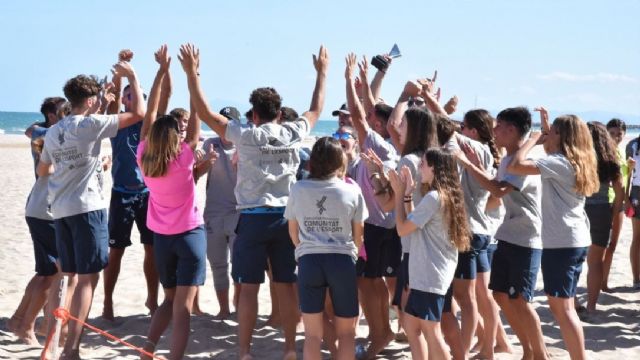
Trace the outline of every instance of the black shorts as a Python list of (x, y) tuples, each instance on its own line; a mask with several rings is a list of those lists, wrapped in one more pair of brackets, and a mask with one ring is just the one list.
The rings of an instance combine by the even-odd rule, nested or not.
[(268, 257), (271, 268), (274, 282), (291, 283), (296, 282), (295, 270), (296, 264), (294, 253), (295, 248), (289, 235), (287, 221), (281, 213), (255, 213), (251, 214), (241, 213), (236, 230), (237, 235), (233, 249), (232, 262), (232, 278), (237, 283), (246, 283), (257, 284), (264, 283)]
[(35, 271), (38, 276), (50, 276), (57, 273), (57, 269), (56, 262), (58, 257), (58, 253), (56, 247), (56, 241), (54, 221), (52, 220), (45, 220), (32, 217), (26, 217), (26, 221), (30, 232), (34, 247), (35, 263)]
[(135, 193), (126, 193), (118, 191), (112, 189), (108, 221), (109, 229), (109, 247), (122, 249), (131, 245), (131, 233), (134, 221), (140, 234), (140, 239), (142, 244), (153, 245), (153, 233), (147, 226), (147, 217), (149, 192)]
[(364, 224), (364, 244), (367, 257), (366, 261), (361, 258), (358, 259), (357, 270), (359, 276), (369, 278), (392, 277), (396, 277), (396, 272), (401, 263), (402, 249), (400, 238), (395, 228), (389, 229), (366, 223)]
[(612, 209), (611, 204), (605, 203), (607, 204), (586, 204), (584, 208), (590, 223), (590, 232), (592, 244), (595, 245), (606, 248), (609, 244), (612, 225)]
[(392, 305), (398, 306), (399, 309), (402, 310), (402, 294), (405, 289), (408, 289), (409, 283), (409, 253), (403, 253), (401, 264), (397, 271), (397, 278), (396, 285), (392, 301)]

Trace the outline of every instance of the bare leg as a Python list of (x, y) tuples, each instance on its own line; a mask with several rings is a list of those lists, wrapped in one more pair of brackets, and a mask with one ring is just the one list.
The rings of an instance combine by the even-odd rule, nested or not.
[(390, 327), (389, 320), (389, 294), (386, 286), (382, 278), (366, 279), (371, 282), (369, 286), (372, 292), (372, 298), (370, 304), (374, 321), (372, 322), (367, 318), (370, 328), (374, 326), (376, 330), (371, 329), (370, 335), (376, 334), (371, 337), (371, 344), (367, 351), (367, 358), (373, 358), (387, 347), (390, 342), (394, 339), (394, 334)]
[(488, 288), (489, 278), (489, 272), (477, 273), (476, 286), (476, 296), (478, 308), (483, 320), (484, 331), (483, 332), (481, 342), (483, 345), (479, 354), (481, 358), (489, 359), (493, 359), (494, 355), (494, 345), (495, 343), (499, 320), (499, 315), (498, 310), (494, 303), (493, 298)]
[(601, 290), (605, 292), (610, 292), (611, 290), (608, 284), (608, 279), (613, 258), (617, 245), (620, 235), (625, 215), (622, 211), (613, 215), (612, 227), (611, 231), (610, 244), (605, 250), (603, 264), (603, 278), (602, 283)]
[(334, 321), (338, 343), (338, 349), (336, 359), (339, 360), (350, 360), (355, 358), (355, 323), (357, 318), (348, 318), (334, 317)]
[(8, 330), (15, 333), (21, 325), (22, 321), (31, 301), (31, 296), (33, 292), (33, 288), (37, 286), (36, 283), (40, 281), (39, 276), (34, 275), (26, 286), (24, 294), (18, 307), (7, 323)]
[(303, 359), (318, 360), (322, 359), (321, 352), (321, 347), (323, 336), (323, 314), (319, 313), (311, 314), (303, 313), (302, 317), (305, 328), (305, 337), (303, 353)]
[(447, 350), (440, 327), (440, 323), (436, 321), (420, 320), (422, 331), (426, 338), (429, 350), (429, 359), (437, 360), (444, 359), (451, 359), (450, 353)]
[(34, 328), (35, 322), (39, 312), (41, 311), (45, 304), (49, 295), (49, 289), (56, 275), (51, 276), (37, 276), (38, 280), (31, 289), (32, 291), (30, 298), (31, 300), (20, 325), (15, 334), (24, 342), (31, 345), (39, 345), (39, 344), (35, 336)]
[(605, 248), (597, 245), (592, 244), (589, 248), (587, 259), (588, 268), (587, 279), (587, 290), (588, 294), (587, 299), (587, 311), (592, 312), (596, 311), (596, 306), (603, 282), (603, 263)]
[[(69, 312), (83, 322), (86, 322), (92, 303), (94, 292), (99, 279), (99, 273), (94, 273), (90, 274), (78, 274), (78, 282), (71, 301)], [(74, 321), (68, 324), (69, 332), (65, 343), (63, 355), (67, 355), (73, 358), (78, 354), (83, 327), (82, 323)]]
[(494, 297), (500, 306), (508, 321), (523, 347), (524, 359), (547, 359), (548, 355), (544, 340), (538, 315), (534, 308), (520, 296), (515, 299), (510, 299), (506, 293), (494, 292)]
[(143, 268), (147, 289), (147, 298), (144, 305), (149, 309), (151, 316), (155, 312), (158, 307), (158, 299), (159, 279), (155, 264), (155, 259), (152, 245), (144, 244), (144, 251), (145, 253), (143, 263)]
[(574, 307), (574, 298), (564, 298), (549, 296), (548, 297), (550, 308), (555, 318), (559, 325), (564, 342), (572, 360), (580, 360), (586, 358), (584, 343), (584, 336), (581, 324)]
[(241, 289), (239, 298), (238, 317), (238, 335), (239, 357), (241, 359), (246, 359), (251, 358), (250, 351), (252, 333), (255, 327), (258, 308), (258, 293), (260, 284), (248, 284), (244, 283), (240, 285)]
[(425, 339), (422, 335), (421, 325), (420, 324), (421, 320), (415, 316), (405, 313), (403, 319), (404, 321), (403, 326), (406, 334), (409, 341), (412, 359), (417, 360), (427, 359), (428, 354), (427, 351), (427, 343)]
[(452, 312), (443, 312), (442, 316), (441, 325), (445, 341), (448, 344), (454, 360), (462, 360), (466, 359), (466, 354), (463, 348), (461, 334), (457, 318), (455, 316)]
[(107, 320), (114, 320), (113, 301), (113, 294), (121, 267), (121, 263), (125, 250), (124, 248), (109, 248), (109, 259), (107, 267), (104, 270), (104, 277), (103, 281), (104, 289), (104, 296), (102, 317)]
[(271, 267), (269, 264), (269, 270), (267, 270), (267, 275), (269, 279), (269, 287), (271, 302), (271, 313), (268, 318), (267, 323), (266, 321), (265, 326), (270, 326), (276, 328), (280, 327), (282, 325), (281, 320), (280, 314), (278, 310), (278, 295), (274, 285), (272, 276)]
[(475, 290), (475, 284), (476, 280), (458, 279), (453, 279), (453, 294), (461, 309), (461, 331), (463, 347), (465, 353), (468, 353), (470, 349), (478, 319), (478, 315)]
[(630, 247), (630, 258), (631, 266), (633, 281), (634, 285), (640, 281), (640, 219), (632, 218), (632, 224), (633, 232), (632, 241)]
[[(298, 303), (296, 293), (295, 283), (288, 283), (274, 282), (276, 292), (278, 301), (278, 311), (279, 311), (285, 338), (285, 345), (284, 358), (289, 359), (295, 359), (295, 342), (296, 326), (300, 317)], [(322, 315), (319, 313), (319, 323), (322, 327)], [(320, 341), (322, 340), (322, 336), (319, 337)]]
[(213, 318), (220, 319), (226, 319), (230, 315), (229, 298), (229, 289), (222, 289), (220, 290), (216, 290), (216, 296), (219, 306), (220, 310), (218, 314)]
[[(147, 341), (144, 346), (145, 350), (151, 353), (155, 352), (155, 347), (159, 340), (171, 321), (173, 314), (173, 303), (176, 292), (176, 288), (164, 288), (165, 295), (164, 300), (154, 313), (152, 317), (151, 322), (147, 336)], [(142, 359), (150, 359), (147, 357), (143, 356)]]
[(192, 309), (192, 305), (198, 289), (198, 286), (177, 286), (173, 303), (173, 319), (170, 354), (169, 359), (172, 360), (179, 360), (183, 358), (190, 332), (190, 317)]

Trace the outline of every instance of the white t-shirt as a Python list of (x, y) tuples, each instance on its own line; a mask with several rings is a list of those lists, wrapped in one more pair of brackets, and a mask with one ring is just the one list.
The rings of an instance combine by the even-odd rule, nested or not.
[(64, 118), (48, 130), (45, 139), (41, 160), (54, 165), (55, 172), (49, 176), (49, 182), (48, 186), (53, 218), (56, 219), (107, 208), (108, 204), (103, 194), (103, 178), (104, 174), (100, 157), (101, 141), (106, 138), (116, 136), (118, 129), (118, 115), (91, 115), (85, 116), (71, 115)]
[(293, 185), (284, 216), (287, 220), (297, 220), (299, 225), (299, 237), (300, 243), (296, 248), (295, 253), (296, 259), (306, 254), (322, 254), (333, 253), (350, 255), (355, 261), (357, 257), (357, 251), (352, 234), (352, 222), (364, 222), (368, 215), (363, 196), (358, 186), (354, 184), (348, 184), (343, 180), (335, 177), (327, 180), (302, 180)]
[(439, 196), (436, 191), (429, 191), (422, 199), (416, 208), (408, 215), (407, 219), (415, 224), (419, 228), (410, 235), (411, 244), (409, 262), (409, 288), (441, 295), (445, 295), (453, 279), (457, 264), (458, 252), (450, 241), (448, 227), (445, 223), (444, 210), (441, 205)]
[(296, 180), (296, 173), (300, 163), (299, 150), (303, 140), (310, 133), (310, 125), (306, 118), (302, 117), (297, 120), (280, 124), (274, 123), (267, 123), (257, 127), (246, 127), (236, 120), (228, 122), (225, 138), (235, 144), (238, 154), (237, 183), (235, 189), (236, 200), (238, 204), (237, 208), (242, 209), (262, 206), (281, 207), (286, 206), (290, 189)]
[(511, 185), (514, 189), (502, 198), (506, 213), (495, 235), (496, 239), (511, 243), (519, 246), (538, 249), (542, 248), (541, 230), (542, 224), (540, 205), (541, 199), (541, 185), (539, 176), (520, 176), (509, 173), (505, 170), (512, 160), (513, 156), (511, 155), (503, 158), (498, 171), (497, 180)]
[(552, 154), (534, 161), (540, 171), (542, 182), (542, 240), (543, 248), (576, 248), (589, 246), (591, 242), (588, 219), (584, 210), (585, 196), (577, 194), (575, 190), (575, 183), (576, 179), (575, 170), (563, 154)]

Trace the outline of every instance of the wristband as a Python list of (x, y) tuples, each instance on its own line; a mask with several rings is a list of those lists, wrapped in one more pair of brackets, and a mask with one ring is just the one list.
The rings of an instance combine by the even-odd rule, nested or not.
[(380, 173), (376, 172), (372, 173), (369, 177), (369, 180), (371, 180), (375, 177), (379, 177), (380, 175)]

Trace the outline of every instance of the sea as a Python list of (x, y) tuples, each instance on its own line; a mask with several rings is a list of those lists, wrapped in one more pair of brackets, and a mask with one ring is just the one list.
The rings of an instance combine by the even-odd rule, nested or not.
[[(10, 112), (0, 111), (0, 134), (23, 134), (27, 127), (36, 122), (44, 121), (42, 114), (34, 112)], [(329, 119), (320, 119), (312, 130), (310, 135), (315, 137), (330, 136), (337, 128), (337, 118), (331, 118)], [(640, 125), (630, 125), (628, 122), (627, 136), (640, 136)], [(216, 136), (212, 130), (203, 123), (201, 134), (204, 137)], [(535, 124), (534, 129), (538, 128)]]
[[(40, 122), (44, 120), (42, 114), (34, 112), (8, 112), (0, 111), (0, 134), (23, 134), (28, 127), (35, 122)], [(336, 117), (331, 119), (321, 119), (317, 122), (310, 135), (318, 137), (327, 136), (331, 135), (337, 128), (337, 121)], [(203, 123), (201, 133), (203, 137), (210, 137), (216, 135), (213, 131)]]

